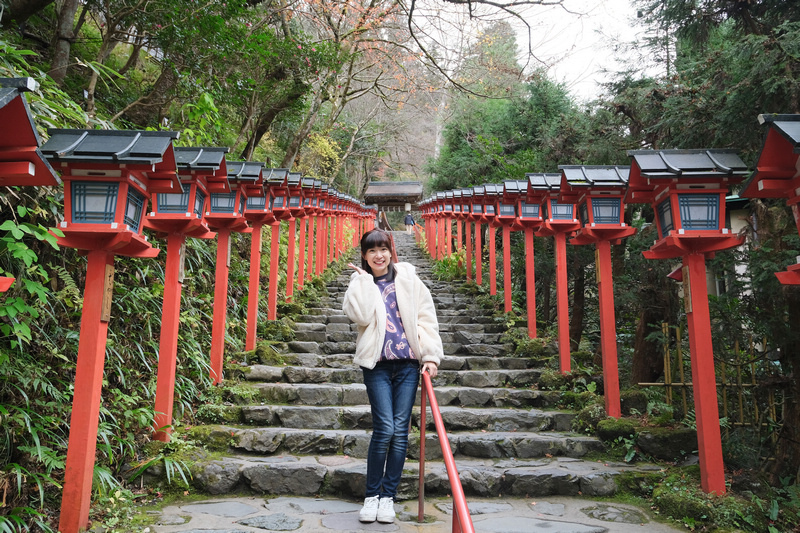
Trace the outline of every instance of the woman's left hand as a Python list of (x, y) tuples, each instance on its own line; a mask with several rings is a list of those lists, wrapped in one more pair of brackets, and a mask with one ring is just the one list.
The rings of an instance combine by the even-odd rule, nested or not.
[(438, 368), (437, 365), (431, 362), (426, 362), (422, 364), (421, 372), (425, 372), (427, 371), (431, 378), (431, 379), (435, 378), (438, 372)]

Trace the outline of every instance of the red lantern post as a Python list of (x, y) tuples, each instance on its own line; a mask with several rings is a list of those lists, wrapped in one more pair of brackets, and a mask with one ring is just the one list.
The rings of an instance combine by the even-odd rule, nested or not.
[[(44, 157), (39, 148), (41, 142), (23, 93), (38, 90), (38, 83), (32, 78), (0, 78), (0, 123), (11, 127), (0, 128), (0, 186), (53, 186), (61, 184), (61, 180)], [(0, 276), (0, 292), (5, 292), (14, 284), (15, 278)]]
[(742, 181), (747, 173), (747, 167), (732, 150), (637, 150), (627, 152), (633, 158), (626, 201), (651, 204), (655, 212), (659, 239), (644, 255), (648, 259), (670, 259), (679, 257), (683, 259), (682, 280), (689, 285), (684, 290), (690, 343), (693, 390), (697, 427), (702, 489), (707, 492), (722, 494), (726, 492), (719, 423), (719, 415), (708, 300), (705, 260), (716, 252), (740, 245), (744, 238), (734, 235), (725, 226), (725, 198), (729, 185)]
[(581, 226), (570, 243), (578, 245), (595, 243), (596, 247), (596, 269), (599, 298), (599, 309), (605, 407), (608, 416), (617, 418), (621, 416), (614, 298), (611, 253), (611, 243), (618, 244), (620, 240), (635, 233), (635, 229), (624, 223), (624, 207), (623, 198), (627, 189), (629, 167), (573, 166), (559, 166), (562, 171), (561, 192), (563, 201), (577, 203)]
[(526, 292), (526, 305), (528, 332), (529, 338), (536, 338), (537, 332), (536, 299), (535, 292), (535, 267), (534, 238), (535, 232), (542, 226), (541, 205), (544, 200), (544, 190), (535, 186), (538, 182), (538, 178), (530, 178), (535, 174), (526, 174), (525, 185), (520, 184), (520, 199), (518, 203), (518, 222), (524, 228), (525, 238)]
[(248, 303), (245, 350), (253, 350), (256, 346), (257, 326), (259, 322), (258, 314), (260, 299), (263, 227), (276, 221), (271, 209), (271, 201), (267, 181), (272, 172), (283, 173), (286, 169), (264, 169), (260, 163), (247, 163), (251, 167), (247, 174), (251, 177), (246, 185), (247, 199), (244, 215), (252, 227), (251, 240), (250, 267), (248, 282)]
[(466, 281), (472, 281), (472, 268), (473, 264), (472, 253), (472, 241), (473, 237), (472, 228), (472, 216), (471, 212), (472, 200), (472, 188), (461, 188), (461, 202), (460, 217), (464, 222), (465, 253), (466, 263)]
[[(766, 134), (754, 173), (745, 184), (740, 196), (750, 198), (786, 198), (787, 205), (791, 207), (799, 234), (800, 232), (800, 166), (798, 155), (800, 151), (800, 114), (785, 115), (763, 114), (758, 116), (759, 123), (766, 127)], [(775, 273), (781, 284), (790, 285), (800, 285), (800, 255), (796, 263), (787, 267), (786, 271)]]
[(224, 345), (227, 321), (227, 310), (231, 241), (231, 232), (251, 232), (244, 214), (247, 198), (248, 186), (252, 186), (260, 178), (263, 167), (261, 163), (243, 162), (227, 162), (230, 192), (218, 192), (210, 191), (209, 209), (205, 217), (209, 228), (217, 232), (217, 249), (215, 271), (215, 286), (212, 322), (212, 341), (210, 353), (210, 375), (215, 386), (223, 380)]
[(183, 277), (185, 244), (187, 236), (206, 239), (215, 237), (204, 220), (209, 189), (221, 192), (229, 192), (225, 156), (228, 148), (185, 148), (175, 147), (174, 152), (182, 189), (177, 192), (153, 194), (152, 210), (145, 218), (145, 227), (167, 239), (167, 253), (164, 285), (155, 406), (154, 439), (168, 443), (172, 431), (174, 394), (181, 297)]
[(159, 251), (151, 246), (142, 234), (143, 216), (150, 193), (180, 191), (181, 187), (177, 174), (172, 142), (178, 135), (174, 132), (83, 130), (50, 130), (50, 138), (40, 150), (62, 174), (65, 186), (64, 221), (59, 225), (65, 236), (59, 239), (59, 244), (88, 252), (88, 262), (75, 383), (59, 530), (65, 533), (75, 533), (87, 527), (95, 456), (106, 342), (113, 290), (114, 256), (155, 257)]
[(502, 229), (504, 277), (504, 310), (508, 313), (512, 311), (512, 275), (511, 271), (510, 240), (511, 232), (519, 230), (523, 228), (519, 220), (518, 205), (523, 192), (527, 195), (527, 181), (506, 180), (503, 184), (498, 198), (495, 221)]
[[(581, 226), (575, 215), (575, 204), (560, 202), (559, 193), (561, 178), (561, 174), (538, 174), (529, 176), (529, 187), (538, 188), (544, 197), (543, 210), (543, 221), (539, 234), (545, 236), (553, 236), (555, 247), (556, 279), (557, 291), (557, 317), (559, 341), (560, 371), (565, 374), (571, 370), (571, 355), (569, 333), (568, 286), (566, 256), (566, 238)], [(531, 185), (531, 179), (536, 181)]]

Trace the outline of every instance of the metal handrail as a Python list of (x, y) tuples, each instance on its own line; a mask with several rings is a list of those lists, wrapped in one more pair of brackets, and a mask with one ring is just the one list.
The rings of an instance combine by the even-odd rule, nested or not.
[(450, 484), (453, 501), (453, 520), (452, 529), (453, 533), (474, 533), (474, 528), (447, 435), (433, 388), (430, 376), (427, 372), (422, 372), (420, 428), (419, 492), (418, 522), (424, 522), (424, 491), (425, 457), (426, 400), (426, 396), (429, 400), (430, 407), (441, 448)]

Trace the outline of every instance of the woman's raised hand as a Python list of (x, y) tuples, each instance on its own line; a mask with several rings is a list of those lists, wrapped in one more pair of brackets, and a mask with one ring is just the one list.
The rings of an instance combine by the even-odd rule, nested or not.
[(363, 269), (359, 267), (352, 263), (348, 263), (347, 266), (352, 269), (353, 269), (360, 274), (366, 274), (367, 272)]

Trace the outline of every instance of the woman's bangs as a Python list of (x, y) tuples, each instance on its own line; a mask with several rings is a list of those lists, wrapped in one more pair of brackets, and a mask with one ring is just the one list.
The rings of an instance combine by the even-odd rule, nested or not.
[(389, 235), (385, 232), (381, 230), (373, 230), (364, 234), (361, 240), (361, 249), (362, 253), (366, 253), (367, 250), (374, 248), (385, 247), (391, 250), (391, 244)]

